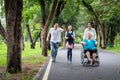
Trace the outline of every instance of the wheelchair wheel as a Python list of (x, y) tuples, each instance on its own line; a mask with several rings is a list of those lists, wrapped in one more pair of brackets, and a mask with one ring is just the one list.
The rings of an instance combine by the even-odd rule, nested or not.
[(93, 66), (95, 67), (99, 67), (100, 63), (99, 61), (98, 62), (97, 60)]
[(84, 64), (84, 54), (82, 49), (81, 52), (81, 64)]

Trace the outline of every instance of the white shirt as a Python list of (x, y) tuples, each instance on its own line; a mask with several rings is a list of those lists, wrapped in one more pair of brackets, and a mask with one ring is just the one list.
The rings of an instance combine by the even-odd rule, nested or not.
[(84, 32), (84, 34), (83, 39), (87, 39), (88, 37), (88, 33), (91, 33), (92, 35), (92, 39), (96, 39), (97, 37), (96, 36), (96, 32), (94, 28), (88, 29), (87, 27)]
[(51, 35), (50, 41), (56, 43), (56, 42), (60, 42), (61, 40), (61, 33), (63, 30), (63, 29), (58, 27), (56, 30), (53, 28), (51, 28), (49, 32)]

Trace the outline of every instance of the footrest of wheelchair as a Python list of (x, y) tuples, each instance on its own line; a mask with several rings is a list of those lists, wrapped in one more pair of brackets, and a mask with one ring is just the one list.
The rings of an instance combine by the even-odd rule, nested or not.
[(99, 61), (95, 61), (95, 63), (93, 65), (92, 63), (88, 64), (87, 62), (83, 62), (83, 66), (84, 66), (91, 67), (89, 66), (93, 67), (97, 67), (101, 64), (100, 63)]

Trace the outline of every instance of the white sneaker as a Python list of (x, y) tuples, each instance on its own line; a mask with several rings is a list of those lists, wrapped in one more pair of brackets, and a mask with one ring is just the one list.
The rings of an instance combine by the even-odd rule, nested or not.
[(55, 62), (55, 59), (52, 59), (52, 62)]
[(72, 61), (68, 61), (68, 63), (72, 63)]

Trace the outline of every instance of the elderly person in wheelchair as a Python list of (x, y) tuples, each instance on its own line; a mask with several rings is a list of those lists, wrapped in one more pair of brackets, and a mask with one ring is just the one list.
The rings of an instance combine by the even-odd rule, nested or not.
[[(87, 39), (83, 39), (81, 43), (83, 46), (84, 52), (87, 58), (87, 64), (92, 64), (90, 63), (94, 64), (96, 60), (97, 52), (97, 43), (95, 39), (92, 39), (92, 34), (90, 33), (88, 33), (88, 35)], [(92, 60), (91, 58), (92, 56)]]

